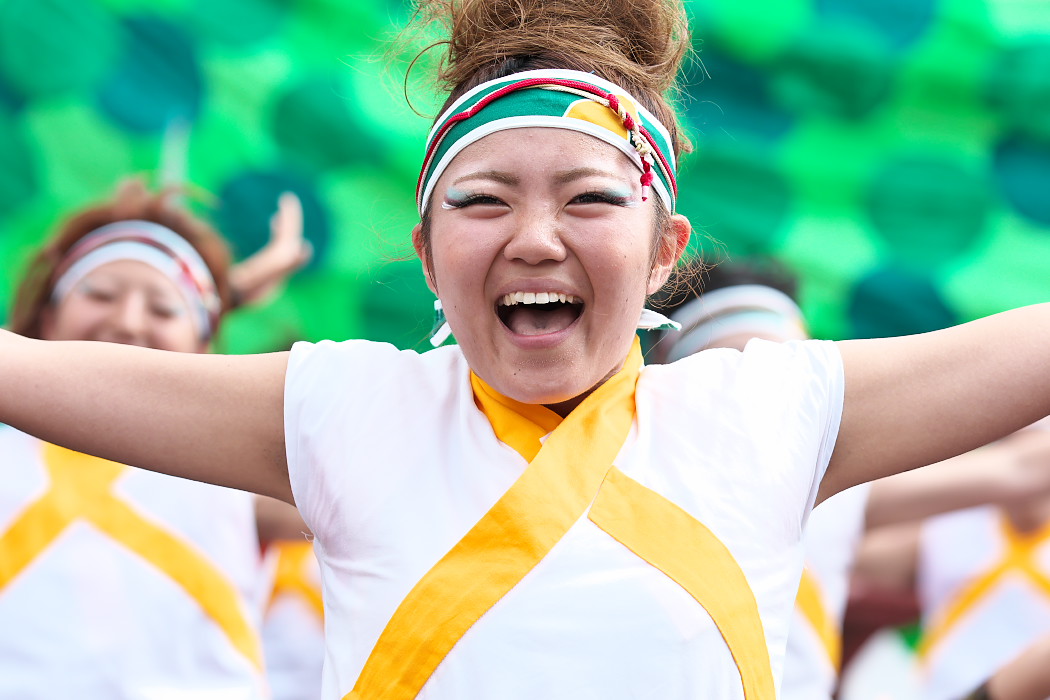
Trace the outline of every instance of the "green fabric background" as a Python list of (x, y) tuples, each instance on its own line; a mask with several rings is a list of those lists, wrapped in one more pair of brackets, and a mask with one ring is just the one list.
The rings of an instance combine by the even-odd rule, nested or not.
[[(694, 248), (712, 259), (765, 254), (780, 257), (802, 276), (802, 304), (816, 336), (835, 338), (886, 335), (926, 330), (1047, 298), (1050, 263), (1050, 4), (1045, 0), (693, 0), (690, 4), (699, 59), (688, 66), (682, 106), (697, 151), (684, 159), (679, 207), (701, 231)], [(291, 188), (303, 198), (315, 260), (275, 302), (232, 319), (221, 348), (236, 352), (273, 349), (297, 339), (367, 337), (423, 349), (431, 323), (431, 300), (407, 241), (415, 220), (413, 189), (428, 123), (408, 109), (400, 89), (404, 66), (383, 59), (385, 43), (408, 16), (400, 1), (383, 0), (0, 0), (0, 259), (3, 263), (0, 308), (7, 309), (15, 280), (32, 250), (67, 211), (104, 196), (127, 173), (183, 176), (208, 195), (209, 213), (243, 255), (261, 245), (278, 192)], [(433, 93), (421, 88), (412, 94), (421, 111), (433, 113)]]

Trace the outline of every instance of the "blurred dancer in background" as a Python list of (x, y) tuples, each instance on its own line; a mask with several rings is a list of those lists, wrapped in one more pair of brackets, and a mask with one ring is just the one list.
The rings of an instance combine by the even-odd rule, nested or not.
[[(68, 696), (91, 699), (134, 698), (269, 698), (259, 637), (260, 572), (255, 497), (245, 492), (177, 479), (80, 454), (38, 440), (12, 428), (1, 427), (0, 446), (5, 476), (0, 495), (0, 698), (31, 700)], [(104, 341), (188, 353), (207, 352), (235, 298), (250, 303), (262, 300), (307, 259), (297, 198), (286, 194), (273, 221), (270, 245), (233, 269), (225, 243), (213, 229), (181, 205), (174, 190), (151, 194), (138, 179), (123, 183), (110, 200), (73, 214), (34, 258), (17, 291), (11, 328), (31, 337)], [(263, 525), (272, 532), (295, 530), (296, 517), (285, 513)]]
[(321, 676), (324, 657), (324, 617), (319, 564), (313, 551), (312, 543), (303, 539), (296, 541), (291, 538), (271, 543), (266, 549), (268, 563), (272, 570), (273, 583), (265, 609), (262, 627), (262, 639), (268, 676), (274, 700), (315, 700), (321, 696)]
[[(786, 700), (830, 700), (837, 684), (842, 654), (842, 624), (848, 592), (850, 570), (864, 526), (864, 513), (870, 485), (862, 484), (835, 495), (814, 509), (805, 526), (803, 539), (806, 559), (788, 640), (780, 695)], [(723, 262), (703, 272), (700, 291), (683, 282), (670, 284), (671, 293), (660, 308), (683, 326), (680, 333), (661, 332), (647, 358), (659, 362), (673, 362), (700, 351), (717, 348), (729, 348), (741, 351), (754, 338), (778, 342), (808, 339), (805, 320), (795, 300), (798, 288), (793, 274), (773, 260), (757, 259), (744, 262)]]

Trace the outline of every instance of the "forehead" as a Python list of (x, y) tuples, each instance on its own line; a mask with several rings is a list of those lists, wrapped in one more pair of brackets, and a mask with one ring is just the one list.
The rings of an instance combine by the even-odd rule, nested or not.
[(125, 287), (132, 287), (146, 290), (156, 294), (173, 295), (180, 295), (179, 289), (175, 282), (164, 273), (148, 263), (136, 260), (125, 259), (110, 261), (99, 266), (84, 276), (83, 282), (102, 284), (109, 284)]
[(637, 178), (641, 172), (624, 153), (614, 146), (587, 134), (560, 128), (529, 127), (503, 130), (484, 137), (467, 147), (454, 158), (441, 178), (444, 183), (449, 183), (466, 174), (485, 171), (514, 173), (524, 176), (554, 178), (568, 171), (584, 169), (619, 179)]

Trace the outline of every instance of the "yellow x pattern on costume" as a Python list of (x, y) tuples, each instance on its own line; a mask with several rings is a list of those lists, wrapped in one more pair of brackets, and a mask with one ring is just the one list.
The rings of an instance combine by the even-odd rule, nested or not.
[(313, 548), (311, 542), (281, 542), (271, 545), (277, 549), (277, 560), (270, 605), (281, 595), (290, 595), (303, 600), (316, 615), (319, 621), (323, 620), (323, 602), (321, 592), (309, 579), (309, 568), (317, 568), (317, 563), (313, 555)]
[(202, 555), (177, 537), (143, 516), (113, 492), (113, 485), (129, 467), (40, 442), (50, 481), (49, 490), (26, 508), (0, 537), (0, 591), (4, 590), (17, 576), (48, 548), (64, 530), (78, 520), (86, 521), (161, 571), (193, 598), (224, 633), (232, 645), (258, 669), (263, 667), (260, 639), (242, 610), (242, 605), (234, 585)]
[(927, 659), (933, 652), (952, 632), (961, 621), (978, 606), (981, 602), (1009, 574), (1019, 574), (1050, 599), (1050, 580), (1041, 568), (1037, 558), (1038, 551), (1050, 538), (1050, 526), (1046, 526), (1039, 531), (1027, 535), (1018, 531), (1004, 518), (1001, 522), (1001, 531), (1005, 549), (1004, 556), (999, 563), (961, 589), (958, 593), (936, 616), (935, 620), (924, 633), (918, 650), (921, 659)]
[(634, 392), (642, 362), (637, 340), (623, 369), (599, 388), (564, 420), (543, 407), (520, 404), (498, 395), (472, 374), (475, 397), (499, 438), (529, 461), (529, 467), (478, 523), (416, 584), (394, 613), (369, 656), (353, 690), (344, 698), (351, 700), (409, 700), (416, 697), (438, 665), (473, 624), (537, 565), (590, 506), (589, 520), (681, 586), (704, 607), (720, 631), (739, 670), (746, 700), (772, 700), (775, 696), (770, 660), (758, 607), (745, 576), (725, 546), (701, 523), (666, 499), (623, 474), (612, 465), (630, 431), (635, 415)]
[(816, 577), (808, 568), (803, 570), (796, 601), (796, 605), (820, 641), (832, 666), (838, 670), (841, 662), (842, 639), (840, 629), (828, 610), (822, 590)]

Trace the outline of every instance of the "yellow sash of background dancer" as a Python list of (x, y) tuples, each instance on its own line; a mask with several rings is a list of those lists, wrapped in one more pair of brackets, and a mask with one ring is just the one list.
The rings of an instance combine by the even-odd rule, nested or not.
[(817, 578), (810, 569), (806, 567), (803, 571), (796, 600), (796, 607), (809, 624), (820, 641), (829, 662), (836, 670), (840, 670), (842, 649), (841, 624), (832, 616), (826, 603), (822, 588)]
[(491, 509), (414, 587), (396, 610), (373, 649), (353, 690), (343, 700), (412, 700), (465, 632), (541, 560), (591, 505), (590, 520), (679, 584), (705, 608), (724, 637), (740, 672), (746, 700), (773, 700), (774, 688), (767, 647), (755, 599), (742, 572), (727, 549), (706, 527), (666, 499), (622, 474), (612, 464), (630, 432), (635, 413), (634, 393), (642, 362), (637, 338), (623, 368), (582, 402), (564, 421), (543, 406), (522, 404), (499, 395), (472, 374), (474, 393), (498, 437), (529, 461), (529, 467)]
[(49, 490), (33, 502), (0, 535), (0, 592), (53, 545), (63, 532), (76, 522), (84, 521), (154, 567), (200, 606), (202, 612), (216, 624), (236, 650), (245, 656), (256, 670), (263, 670), (263, 654), (257, 629), (238, 590), (230, 578), (193, 544), (149, 517), (118, 495), (114, 485), (131, 467), (45, 443), (40, 443), (44, 465), (50, 477)]

